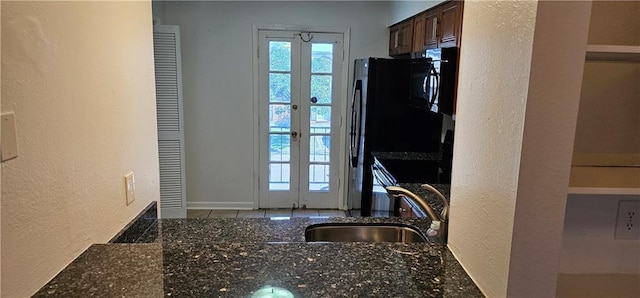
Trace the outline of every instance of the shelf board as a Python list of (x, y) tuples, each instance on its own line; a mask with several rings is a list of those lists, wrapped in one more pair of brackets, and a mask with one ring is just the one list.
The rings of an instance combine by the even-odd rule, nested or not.
[(602, 166), (572, 166), (568, 194), (591, 194), (630, 195), (640, 195), (640, 167), (633, 166), (627, 167), (622, 167), (616, 166), (612, 167)]
[(640, 188), (608, 188), (586, 187), (569, 187), (568, 194), (577, 194), (600, 195), (640, 195)]
[(586, 61), (613, 61), (636, 62), (640, 62), (640, 46), (631, 46), (609, 45), (588, 45), (586, 53)]
[(640, 153), (586, 153), (574, 152), (572, 160), (572, 167), (579, 167), (591, 166), (596, 167), (605, 167), (609, 166), (614, 167), (640, 167)]

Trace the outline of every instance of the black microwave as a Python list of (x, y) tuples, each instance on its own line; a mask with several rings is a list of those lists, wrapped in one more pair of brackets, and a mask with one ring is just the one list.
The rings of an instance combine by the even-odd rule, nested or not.
[(412, 59), (410, 66), (410, 105), (415, 108), (424, 109), (437, 113), (452, 115), (454, 110), (453, 108), (456, 89), (457, 69), (457, 48), (443, 48), (439, 49), (430, 49), (421, 54), (422, 57)]
[(431, 58), (419, 58), (411, 60), (409, 70), (410, 68), (410, 105), (419, 108), (429, 110), (434, 112), (438, 112), (438, 93), (439, 75), (435, 68)]

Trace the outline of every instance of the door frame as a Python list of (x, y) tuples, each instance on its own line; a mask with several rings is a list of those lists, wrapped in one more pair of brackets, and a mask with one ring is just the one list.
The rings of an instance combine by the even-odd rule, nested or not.
[(257, 209), (259, 205), (260, 193), (260, 133), (260, 123), (259, 64), (258, 52), (259, 42), (259, 30), (284, 31), (303, 31), (322, 33), (330, 33), (343, 34), (343, 49), (342, 76), (343, 80), (340, 92), (340, 98), (341, 120), (339, 123), (339, 164), (338, 206), (343, 210), (347, 209), (346, 199), (347, 183), (347, 173), (346, 168), (347, 162), (346, 155), (348, 143), (346, 139), (347, 133), (347, 128), (346, 121), (348, 113), (348, 91), (350, 87), (349, 83), (351, 79), (350, 73), (350, 28), (346, 27), (301, 26), (297, 25), (264, 25), (254, 24), (252, 27), (252, 78), (253, 82), (252, 86), (253, 90), (253, 146), (254, 150), (253, 163), (253, 209)]

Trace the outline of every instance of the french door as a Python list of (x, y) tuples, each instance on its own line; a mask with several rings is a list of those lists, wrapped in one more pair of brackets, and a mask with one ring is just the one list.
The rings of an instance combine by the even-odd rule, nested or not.
[(260, 172), (259, 183), (260, 193), (259, 208), (338, 208), (339, 170), (340, 102), (339, 96), (342, 86), (343, 34), (288, 31), (259, 30), (258, 62), (259, 66), (259, 76)]

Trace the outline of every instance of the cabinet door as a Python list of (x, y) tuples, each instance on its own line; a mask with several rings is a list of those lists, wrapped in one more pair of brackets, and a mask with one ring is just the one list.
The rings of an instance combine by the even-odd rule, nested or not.
[(405, 54), (410, 53), (412, 49), (413, 33), (413, 18), (400, 24), (400, 46), (399, 50), (397, 54)]
[(400, 25), (397, 25), (390, 27), (389, 42), (389, 55), (392, 56), (397, 54), (400, 47)]
[(424, 50), (425, 30), (425, 23), (426, 25), (425, 19), (426, 15), (427, 14), (423, 13), (418, 15), (414, 18), (413, 41), (412, 52), (420, 52)]
[(425, 49), (436, 48), (438, 47), (438, 23), (437, 25), (438, 19), (438, 9), (437, 9), (426, 12), (424, 15), (425, 23), (424, 47)]
[(439, 31), (438, 47), (452, 47), (456, 46), (460, 23), (460, 3), (457, 1), (452, 1), (445, 4), (440, 7), (440, 19), (438, 31)]

